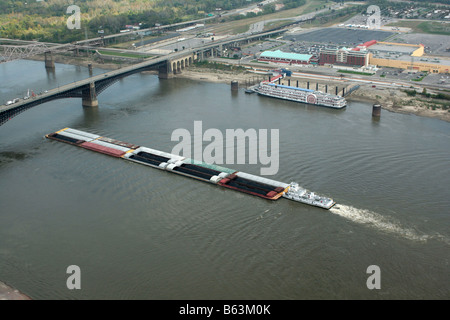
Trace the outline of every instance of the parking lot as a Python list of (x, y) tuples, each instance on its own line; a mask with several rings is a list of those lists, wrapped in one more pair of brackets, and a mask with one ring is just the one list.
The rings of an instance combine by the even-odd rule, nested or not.
[(394, 33), (386, 31), (350, 29), (346, 28), (324, 28), (305, 33), (297, 34), (290, 34), (283, 39), (298, 42), (307, 42), (314, 43), (331, 44), (345, 46), (352, 46), (372, 40), (382, 41), (394, 34)]
[(390, 39), (393, 42), (415, 44), (425, 44), (425, 53), (429, 55), (434, 55), (445, 56), (450, 57), (450, 36), (441, 35), (423, 34), (419, 34), (416, 33), (412, 34), (400, 34)]
[(370, 78), (377, 80), (396, 81), (400, 81), (404, 83), (408, 83), (408, 82), (412, 85), (435, 85), (446, 86), (450, 85), (450, 75), (446, 74), (431, 74), (415, 70), (406, 70), (397, 68), (393, 68), (381, 67), (375, 75)]
[(278, 41), (266, 41), (262, 42), (259, 42), (242, 48), (242, 54), (247, 55), (255, 55), (267, 50), (275, 50), (279, 49), (280, 50), (285, 51), (285, 49), (284, 42)]
[(425, 77), (421, 83), (424, 84), (437, 84), (445, 86), (448, 88), (450, 87), (450, 76), (447, 74), (431, 74), (426, 77)]

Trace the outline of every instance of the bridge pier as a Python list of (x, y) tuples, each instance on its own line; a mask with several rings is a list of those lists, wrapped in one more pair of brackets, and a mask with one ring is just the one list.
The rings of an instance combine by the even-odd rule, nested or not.
[(85, 107), (98, 107), (98, 102), (95, 88), (95, 84), (96, 83), (92, 82), (89, 84), (89, 88), (82, 90), (82, 106)]
[(158, 69), (158, 78), (161, 79), (167, 79), (172, 78), (174, 73), (172, 71), (170, 67), (171, 63), (169, 62), (168, 64), (164, 66), (160, 66)]
[(55, 66), (53, 56), (51, 51), (47, 51), (49, 52), (45, 52), (45, 68), (48, 69), (55, 69)]

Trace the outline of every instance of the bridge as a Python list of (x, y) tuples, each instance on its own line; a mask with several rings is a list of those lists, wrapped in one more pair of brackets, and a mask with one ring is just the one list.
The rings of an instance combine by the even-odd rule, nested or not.
[[(121, 33), (112, 34), (84, 40), (76, 41), (72, 43), (65, 44), (45, 43), (34, 41), (16, 40), (0, 38), (0, 42), (10, 43), (7, 45), (0, 45), (0, 52), (4, 52), (0, 56), (0, 63), (20, 59), (25, 59), (38, 54), (46, 54), (45, 63), (47, 68), (54, 68), (54, 63), (50, 52), (63, 52), (76, 50), (104, 44), (105, 40), (139, 35), (142, 33), (166, 30), (171, 30), (182, 26), (193, 25), (197, 23), (204, 23), (209, 20), (217, 19), (216, 15), (205, 17), (199, 19), (158, 26)], [(223, 17), (235, 15), (250, 9), (256, 8), (257, 4), (252, 4), (247, 7), (231, 10), (227, 13), (221, 14), (219, 15)]]
[(237, 46), (255, 40), (276, 35), (285, 32), (286, 29), (251, 35), (239, 36), (221, 40), (198, 47), (168, 54), (168, 55), (146, 60), (146, 61), (95, 76), (58, 87), (42, 94), (26, 99), (21, 99), (17, 102), (9, 105), (0, 105), (0, 126), (17, 115), (27, 110), (40, 104), (59, 99), (68, 98), (81, 98), (83, 107), (94, 107), (98, 106), (97, 96), (113, 84), (119, 80), (130, 75), (144, 71), (154, 70), (158, 71), (159, 78), (166, 79), (173, 77), (174, 74), (181, 73), (183, 69), (187, 67), (196, 61), (200, 61), (208, 57), (213, 57), (221, 53), (226, 46)]

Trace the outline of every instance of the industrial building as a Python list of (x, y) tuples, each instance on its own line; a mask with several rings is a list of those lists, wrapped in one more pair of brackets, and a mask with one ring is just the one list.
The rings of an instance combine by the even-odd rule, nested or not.
[(425, 71), (431, 73), (449, 73), (450, 67), (450, 60), (442, 57), (434, 57), (424, 56), (425, 52), (425, 48), (423, 44), (409, 44), (385, 42), (379, 42), (372, 40), (360, 44), (352, 48), (340, 47), (322, 48), (319, 53), (313, 55), (309, 54), (289, 53), (278, 50), (274, 51), (266, 51), (262, 52), (258, 60), (261, 61), (287, 64), (292, 65), (299, 65), (316, 64), (320, 65), (365, 68), (372, 66), (397, 68), (421, 72)]
[(432, 57), (424, 56), (425, 52), (423, 44), (409, 44), (385, 42), (378, 42), (377, 44), (370, 47), (369, 50), (370, 57), (369, 58), (369, 62), (371, 65), (375, 65), (379, 67), (389, 67), (422, 72), (425, 71), (431, 73), (449, 73), (450, 67), (450, 60), (443, 58)]
[(375, 40), (370, 40), (351, 49), (346, 48), (326, 49), (320, 51), (319, 65), (336, 65), (360, 67), (367, 67), (370, 65), (380, 67), (389, 67), (415, 71), (434, 73), (449, 73), (450, 67), (450, 60), (443, 58), (430, 57), (424, 56), (425, 52), (423, 44), (409, 44), (385, 42), (378, 42)]

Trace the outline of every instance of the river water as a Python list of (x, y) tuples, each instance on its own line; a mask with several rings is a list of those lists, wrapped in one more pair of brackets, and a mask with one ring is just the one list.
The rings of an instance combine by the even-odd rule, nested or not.
[[(80, 99), (59, 100), (38, 106), (18, 116), (0, 127), (0, 279), (36, 299), (424, 299), (449, 299), (450, 209), (450, 122), (382, 111), (380, 122), (372, 120), (370, 103), (350, 102), (346, 110), (335, 110), (298, 104), (244, 93), (231, 94), (230, 84), (217, 84), (180, 79), (160, 80), (153, 74), (137, 74), (119, 81), (100, 95), (98, 108), (82, 108)], [(270, 178), (286, 182), (296, 181), (305, 188), (333, 198), (338, 204), (329, 211), (283, 199), (270, 201), (46, 139), (43, 135), (70, 127), (169, 152), (178, 143), (171, 140), (172, 131), (181, 127), (193, 132), (194, 121), (202, 121), (203, 129), (279, 129), (279, 171)], [(17, 61), (0, 64), (0, 101), (23, 96), (29, 87), (36, 92), (88, 77), (88, 68), (57, 64), (55, 73), (46, 73), (43, 62)], [(81, 290), (69, 290), (66, 284), (70, 264), (81, 268)], [(379, 266), (381, 289), (368, 290), (368, 266)], [(262, 165), (245, 163), (225, 166), (259, 175)], [(95, 68), (94, 74), (105, 72)]]

